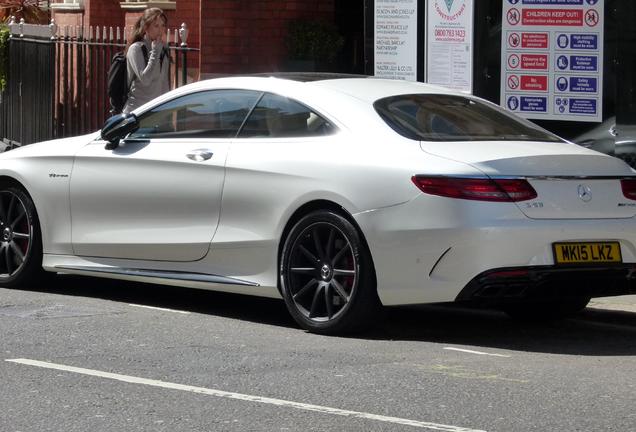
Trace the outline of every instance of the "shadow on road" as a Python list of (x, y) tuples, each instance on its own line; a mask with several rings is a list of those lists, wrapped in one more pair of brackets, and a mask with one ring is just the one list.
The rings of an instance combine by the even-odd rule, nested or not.
[(64, 295), (98, 298), (121, 303), (142, 305), (211, 315), (271, 325), (287, 327), (294, 327), (295, 323), (288, 313), (283, 301), (279, 300), (251, 296), (169, 286), (140, 283), (125, 281), (77, 276), (59, 275), (44, 287), (35, 287), (31, 290)]
[[(416, 341), (467, 345), (476, 348), (491, 348), (520, 351), (597, 356), (613, 356), (636, 355), (636, 313), (589, 308), (572, 318), (559, 321), (538, 323), (514, 321), (498, 311), (466, 309), (453, 306), (430, 305), (398, 308), (387, 308), (385, 315), (374, 329), (351, 337), (356, 339), (402, 341)], [(283, 301), (279, 300), (167, 286), (74, 276), (58, 276), (53, 283), (32, 290), (65, 295), (99, 298), (111, 301), (174, 309), (288, 328), (297, 328), (287, 311)]]
[(431, 306), (389, 309), (385, 324), (365, 336), (375, 339), (405, 340), (467, 345), (478, 348), (492, 348), (519, 351), (596, 356), (613, 356), (636, 355), (636, 313), (595, 309), (587, 309), (571, 318), (549, 322), (524, 322), (512, 320), (502, 312), (487, 310), (474, 310), (452, 306)]

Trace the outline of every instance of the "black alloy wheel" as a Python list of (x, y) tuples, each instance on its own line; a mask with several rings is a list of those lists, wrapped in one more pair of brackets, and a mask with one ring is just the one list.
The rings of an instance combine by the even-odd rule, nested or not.
[(0, 186), (0, 286), (11, 287), (35, 281), (43, 272), (42, 267), (42, 250), (40, 232), (34, 207), (31, 198), (21, 189), (14, 186)]
[(346, 218), (329, 211), (318, 211), (303, 217), (292, 229), (286, 239), (283, 247), (280, 272), (281, 288), (288, 310), (301, 327), (312, 332), (327, 334), (352, 332), (363, 329), (379, 316), (380, 303), (377, 295), (374, 271), (370, 255), (362, 242), (356, 229)]

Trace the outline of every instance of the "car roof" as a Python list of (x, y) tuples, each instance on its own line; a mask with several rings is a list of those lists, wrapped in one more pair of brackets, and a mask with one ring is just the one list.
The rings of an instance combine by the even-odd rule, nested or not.
[(234, 75), (230, 76), (263, 77), (267, 77), (283, 79), (300, 82), (309, 82), (339, 79), (344, 79), (359, 78), (363, 79), (368, 78), (374, 78), (371, 76), (359, 74), (324, 72), (264, 72), (266, 73), (261, 73)]
[(317, 72), (278, 72), (267, 74), (255, 74), (249, 76), (275, 78), (306, 83), (313, 87), (328, 88), (357, 98), (369, 102), (373, 102), (384, 97), (402, 94), (424, 93), (447, 94), (461, 94), (447, 88), (429, 84), (411, 81), (387, 79), (364, 75)]
[(302, 88), (340, 93), (368, 103), (372, 103), (381, 98), (404, 94), (414, 94), (421, 93), (466, 95), (444, 87), (418, 82), (385, 79), (362, 75), (331, 73), (291, 73), (278, 72), (243, 75), (235, 75), (210, 79), (191, 84), (187, 87), (206, 87), (229, 86), (237, 88), (259, 88), (273, 91), (284, 88), (290, 89), (294, 88), (302, 93)]
[(366, 102), (372, 103), (379, 99), (396, 95), (426, 93), (433, 94), (453, 94), (467, 96), (453, 90), (446, 88), (424, 83), (408, 81), (376, 78), (366, 79), (352, 78), (350, 79), (340, 79), (320, 81), (310, 83), (310, 85), (329, 89), (350, 95)]

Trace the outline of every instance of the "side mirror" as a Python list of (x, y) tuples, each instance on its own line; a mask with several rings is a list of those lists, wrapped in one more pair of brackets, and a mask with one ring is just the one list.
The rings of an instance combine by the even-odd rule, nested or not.
[(105, 147), (108, 149), (115, 149), (119, 144), (120, 140), (124, 138), (131, 133), (136, 131), (139, 127), (139, 122), (137, 118), (134, 114), (131, 113), (127, 114), (118, 114), (107, 119), (101, 131), (101, 138), (110, 143)]

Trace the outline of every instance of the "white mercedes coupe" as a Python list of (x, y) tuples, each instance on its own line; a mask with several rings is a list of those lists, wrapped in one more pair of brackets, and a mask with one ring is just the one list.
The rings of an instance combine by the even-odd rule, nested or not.
[(129, 114), (111, 117), (99, 133), (25, 146), (0, 155), (0, 287), (29, 286), (49, 271), (283, 298), (291, 315), (304, 330), (328, 334), (356, 331), (378, 319), (381, 305), (463, 302), (500, 308), (514, 316), (555, 317), (582, 310), (592, 297), (636, 293), (636, 173), (621, 160), (572, 144), (479, 98), (420, 83), (364, 78), (337, 78), (303, 81), (270, 77), (232, 77), (204, 81), (177, 88)]

